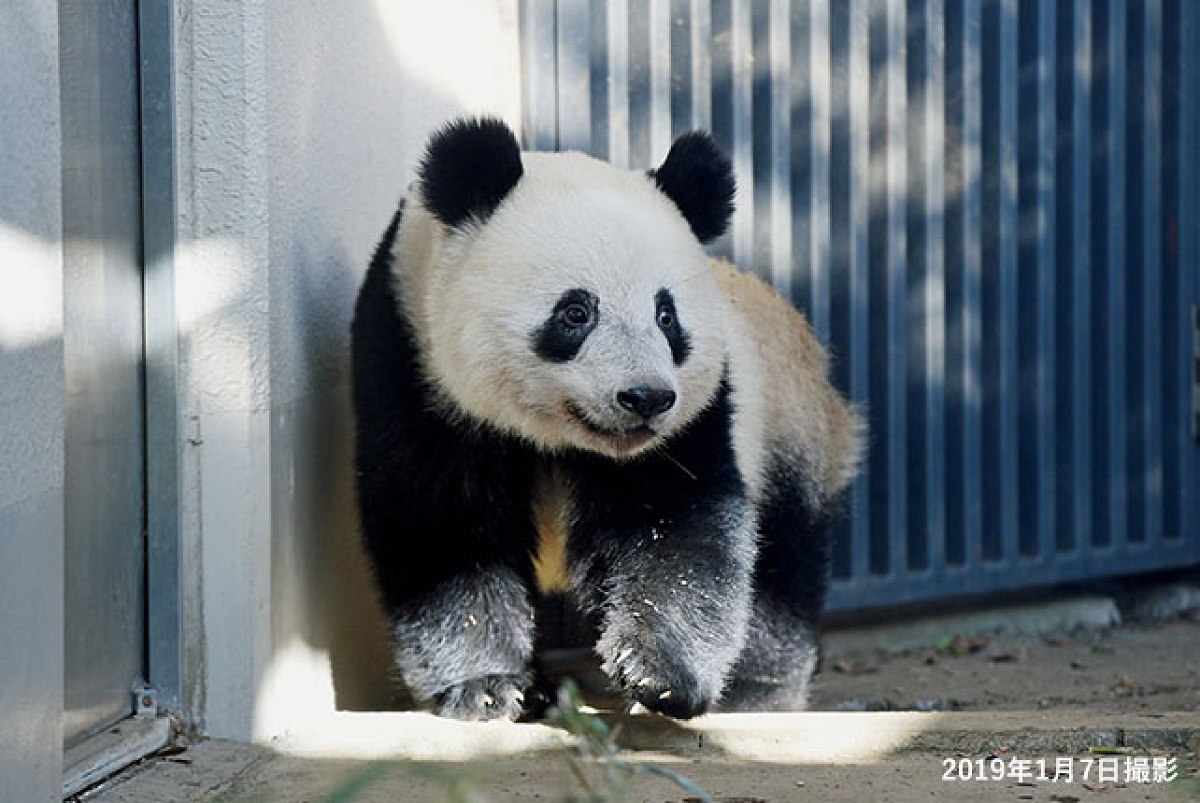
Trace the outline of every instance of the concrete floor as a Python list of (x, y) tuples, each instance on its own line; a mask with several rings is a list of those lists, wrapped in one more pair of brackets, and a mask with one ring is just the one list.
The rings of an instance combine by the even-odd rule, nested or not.
[[(893, 633), (829, 638), (831, 648), (812, 699), (815, 711), (799, 714), (712, 715), (683, 725), (654, 716), (604, 717), (618, 732), (622, 761), (646, 763), (685, 776), (720, 803), (805, 800), (821, 801), (1018, 800), (1051, 801), (1200, 800), (1200, 617), (1193, 612), (1147, 623), (1085, 628), (1057, 627), (964, 636), (962, 622), (943, 622), (934, 645), (916, 646)], [(254, 803), (272, 801), (562, 801), (585, 791), (572, 766), (596, 789), (604, 788), (604, 763), (579, 761), (566, 732), (545, 725), (452, 722), (421, 713), (341, 713), (265, 747), (206, 740), (181, 753), (142, 762), (81, 797), (89, 803)], [(628, 778), (625, 800), (684, 802), (697, 796), (663, 776), (641, 773)], [(1125, 761), (1174, 759), (1174, 783), (1125, 782)], [(1053, 770), (1056, 759), (1070, 760), (1075, 777), (1069, 782), (1012, 777), (1012, 768), (1029, 758), (1035, 776), (1040, 757)], [(969, 768), (975, 776), (982, 765), (989, 780), (945, 780)], [(1106, 778), (1115, 766), (1118, 781)], [(1002, 767), (1005, 778), (990, 779)]]
[[(722, 803), (769, 801), (976, 800), (1183, 800), (1200, 798), (1196, 753), (1200, 746), (1200, 714), (1091, 714), (1077, 710), (1065, 715), (1043, 712), (974, 713), (896, 712), (717, 715), (681, 728), (652, 717), (623, 718), (622, 742), (640, 749), (622, 752), (622, 760), (647, 763), (684, 776)], [(572, 772), (566, 737), (540, 725), (442, 723), (423, 714), (350, 715), (330, 724), (324, 738), (340, 746), (322, 757), (315, 736), (288, 739), (268, 748), (207, 740), (178, 755), (151, 761), (125, 773), (83, 798), (91, 803), (256, 803), (270, 801), (499, 801), (564, 800), (584, 789)], [(1070, 783), (1031, 779), (957, 780), (963, 757), (974, 775), (982, 758), (987, 772), (994, 772), (993, 757), (1002, 759), (1006, 777), (1013, 759), (1030, 759), (1036, 776), (1037, 759), (1071, 758), (1075, 776)], [(641, 773), (629, 780), (627, 799), (637, 801), (685, 801), (696, 796), (666, 778)], [(1124, 760), (1136, 757), (1174, 757), (1177, 779), (1172, 783), (1124, 782)], [(399, 756), (440, 752), (463, 755), (474, 750), (490, 754), (454, 761), (413, 760)], [(584, 774), (596, 788), (604, 788), (602, 766), (582, 761)], [(1100, 760), (1117, 767), (1118, 781), (1099, 781)], [(364, 757), (347, 756), (370, 736)], [(455, 732), (463, 739), (456, 745), (438, 744)], [(954, 780), (943, 779), (949, 766)]]

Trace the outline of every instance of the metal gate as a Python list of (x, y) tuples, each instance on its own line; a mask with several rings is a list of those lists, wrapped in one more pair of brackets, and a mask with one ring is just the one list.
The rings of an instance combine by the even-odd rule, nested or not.
[(806, 312), (833, 353), (836, 383), (868, 411), (871, 433), (867, 466), (851, 493), (851, 518), (836, 540), (830, 608), (852, 609), (1190, 565), (1200, 562), (1200, 459), (1193, 413), (1194, 309), (1200, 299), (1200, 5), (1186, 0), (909, 0), (522, 0), (521, 13), (526, 148), (577, 149), (632, 168), (657, 164), (675, 135), (694, 126), (712, 131), (733, 158), (740, 186), (735, 224), (717, 249), (765, 277)]

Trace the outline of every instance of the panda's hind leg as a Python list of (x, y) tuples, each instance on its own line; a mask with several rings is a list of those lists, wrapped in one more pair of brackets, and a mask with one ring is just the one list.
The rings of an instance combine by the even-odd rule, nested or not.
[(832, 506), (817, 507), (805, 489), (802, 471), (792, 463), (775, 458), (760, 513), (760, 550), (754, 573), (755, 596), (747, 640), (722, 695), (718, 709), (724, 711), (780, 711), (805, 709), (810, 682), (819, 657), (819, 618), (825, 599), (830, 551), (828, 533), (832, 518)]

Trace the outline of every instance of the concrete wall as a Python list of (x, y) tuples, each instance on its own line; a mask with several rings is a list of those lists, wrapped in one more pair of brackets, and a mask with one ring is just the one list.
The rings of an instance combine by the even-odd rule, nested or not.
[(62, 284), (59, 93), (57, 6), (40, 0), (15, 0), (0, 11), (0, 96), (3, 100), (3, 167), (0, 171), (0, 455), (0, 651), (0, 786), (4, 800), (55, 801), (61, 796), (61, 713), (63, 689), (62, 595), (63, 577), (63, 409)]
[(462, 111), (488, 111), (519, 121), (519, 75), (515, 0), (327, 2), (185, 0), (176, 14), (177, 128), (179, 132), (177, 302), (180, 321), (181, 505), (185, 631), (190, 713), (209, 735), (262, 740), (338, 708), (378, 708), (390, 704), (383, 627), (358, 542), (354, 509), (348, 381), (348, 329), (357, 287), (372, 249), (413, 175), (424, 141), (436, 126)]

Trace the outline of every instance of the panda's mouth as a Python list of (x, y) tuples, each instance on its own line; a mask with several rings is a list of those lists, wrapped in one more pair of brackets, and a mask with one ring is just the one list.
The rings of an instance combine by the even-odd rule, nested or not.
[(603, 439), (616, 452), (631, 452), (648, 443), (656, 437), (657, 432), (647, 424), (643, 423), (633, 427), (625, 428), (610, 427), (597, 423), (581, 408), (573, 402), (567, 400), (565, 407), (569, 417), (590, 433)]

